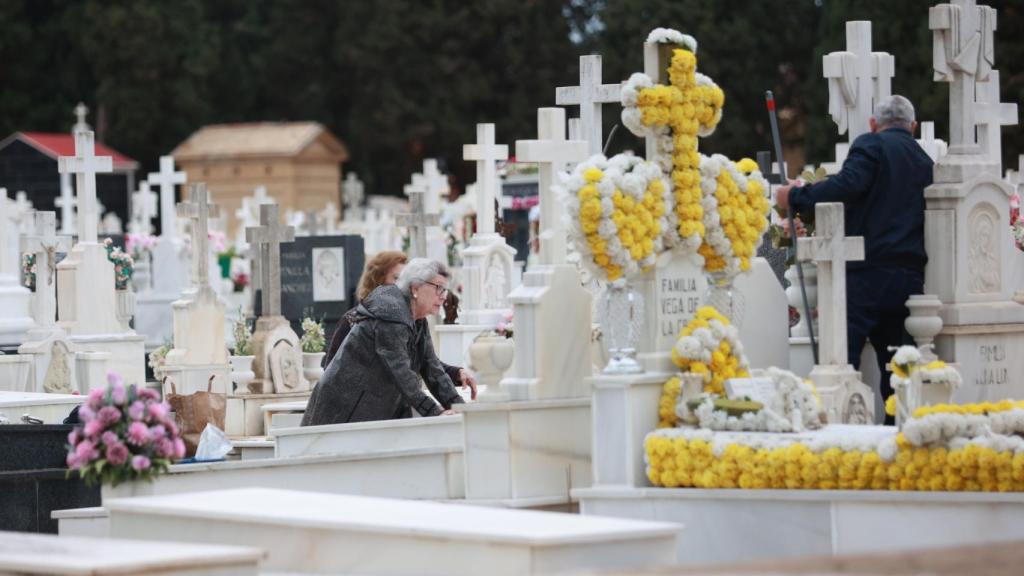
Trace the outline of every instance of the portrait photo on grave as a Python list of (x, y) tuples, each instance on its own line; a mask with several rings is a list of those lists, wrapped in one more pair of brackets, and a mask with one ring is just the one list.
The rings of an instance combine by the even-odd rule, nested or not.
[[(414, 410), (423, 416), (452, 415), (452, 404), (464, 402), (434, 352), (427, 317), (438, 314), (447, 296), (451, 273), (443, 263), (424, 258), (415, 258), (407, 264), (394, 284), (385, 284), (374, 289), (357, 307), (354, 325), (318, 382), (309, 401), (301, 423), (304, 426), (405, 418)], [(421, 385), (421, 377), (429, 393)]]

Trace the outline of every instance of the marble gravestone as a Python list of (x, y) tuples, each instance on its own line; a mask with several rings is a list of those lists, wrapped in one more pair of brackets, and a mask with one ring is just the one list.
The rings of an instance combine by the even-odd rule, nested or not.
[(255, 357), (253, 367), (256, 377), (250, 384), (250, 392), (266, 394), (274, 393), (301, 392), (308, 389), (308, 384), (302, 375), (302, 359), (298, 336), (282, 314), (281, 303), (281, 244), (294, 241), (294, 228), (281, 226), (277, 204), (261, 204), (260, 209), (260, 226), (247, 228), (247, 241), (255, 250), (259, 264), (261, 293), (261, 314), (257, 321), (253, 340)]
[(20, 283), (20, 259), (18, 251), (19, 226), (15, 219), (15, 205), (7, 196), (7, 190), (0, 187), (0, 346), (16, 347), (23, 341), (25, 334), (33, 325), (30, 309), (31, 292)]
[(998, 103), (998, 97), (991, 92), (992, 83), (998, 83), (993, 67), (996, 12), (991, 7), (977, 5), (973, 0), (960, 0), (930, 8), (929, 23), (934, 39), (933, 64), (936, 80), (950, 83), (950, 144), (948, 152), (934, 166), (934, 183), (926, 189), (925, 241), (929, 259), (925, 276), (925, 293), (935, 294), (943, 304), (939, 312), (944, 327), (935, 339), (937, 356), (946, 361), (958, 363), (964, 384), (954, 393), (953, 401), (960, 403), (1024, 397), (1024, 385), (1018, 375), (1024, 372), (1024, 306), (1014, 299), (1021, 287), (1015, 284), (1024, 263), (1015, 250), (1008, 220), (1012, 187), (1002, 177), (1001, 160), (991, 153), (999, 148), (1000, 127), (1013, 119), (1016, 111)]
[(301, 319), (306, 316), (323, 321), (326, 338), (330, 338), (336, 323), (347, 310), (355, 306), (355, 291), (364, 266), (364, 241), (360, 235), (301, 237), (290, 243), (282, 243), (280, 247), (281, 277), (281, 305), (282, 315), (291, 321), (292, 330), (301, 334)]
[(96, 197), (96, 174), (113, 170), (111, 157), (96, 157), (93, 132), (83, 131), (75, 133), (75, 156), (58, 158), (61, 173), (75, 174), (79, 211), (78, 241), (65, 259), (57, 265), (58, 324), (83, 351), (109, 353), (110, 369), (119, 373), (128, 384), (142, 385), (145, 381), (144, 338), (136, 334), (127, 324), (134, 301), (134, 294), (129, 290), (116, 290), (114, 268), (103, 245), (97, 241)]

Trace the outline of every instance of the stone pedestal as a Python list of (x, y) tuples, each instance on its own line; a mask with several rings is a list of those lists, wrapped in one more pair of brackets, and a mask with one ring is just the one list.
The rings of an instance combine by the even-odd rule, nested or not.
[(253, 369), (256, 375), (255, 379), (250, 383), (250, 392), (264, 394), (308, 391), (308, 384), (302, 375), (302, 363), (301, 350), (298, 337), (292, 329), (287, 319), (282, 316), (260, 317), (256, 323), (256, 330), (253, 336), (254, 356)]

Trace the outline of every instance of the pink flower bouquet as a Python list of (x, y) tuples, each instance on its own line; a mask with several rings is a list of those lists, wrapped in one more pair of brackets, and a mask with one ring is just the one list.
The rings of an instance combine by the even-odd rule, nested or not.
[(156, 391), (125, 386), (119, 374), (111, 372), (108, 376), (108, 388), (91, 390), (86, 401), (78, 411), (82, 424), (69, 433), (69, 452), (66, 460), (70, 471), (78, 470), (88, 486), (98, 482), (115, 486), (125, 481), (140, 480), (152, 481), (159, 474), (165, 472), (173, 460), (183, 458), (186, 449), (167, 404), (161, 401)]

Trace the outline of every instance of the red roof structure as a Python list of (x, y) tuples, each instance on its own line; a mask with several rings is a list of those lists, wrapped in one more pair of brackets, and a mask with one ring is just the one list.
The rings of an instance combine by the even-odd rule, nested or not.
[[(20, 140), (42, 153), (55, 159), (61, 156), (75, 156), (75, 145), (73, 135), (66, 133), (28, 132), (16, 132), (0, 143), (0, 147), (13, 140)], [(95, 147), (95, 156), (112, 156), (113, 172), (124, 172), (137, 170), (139, 166), (137, 161), (120, 153), (96, 140)]]

